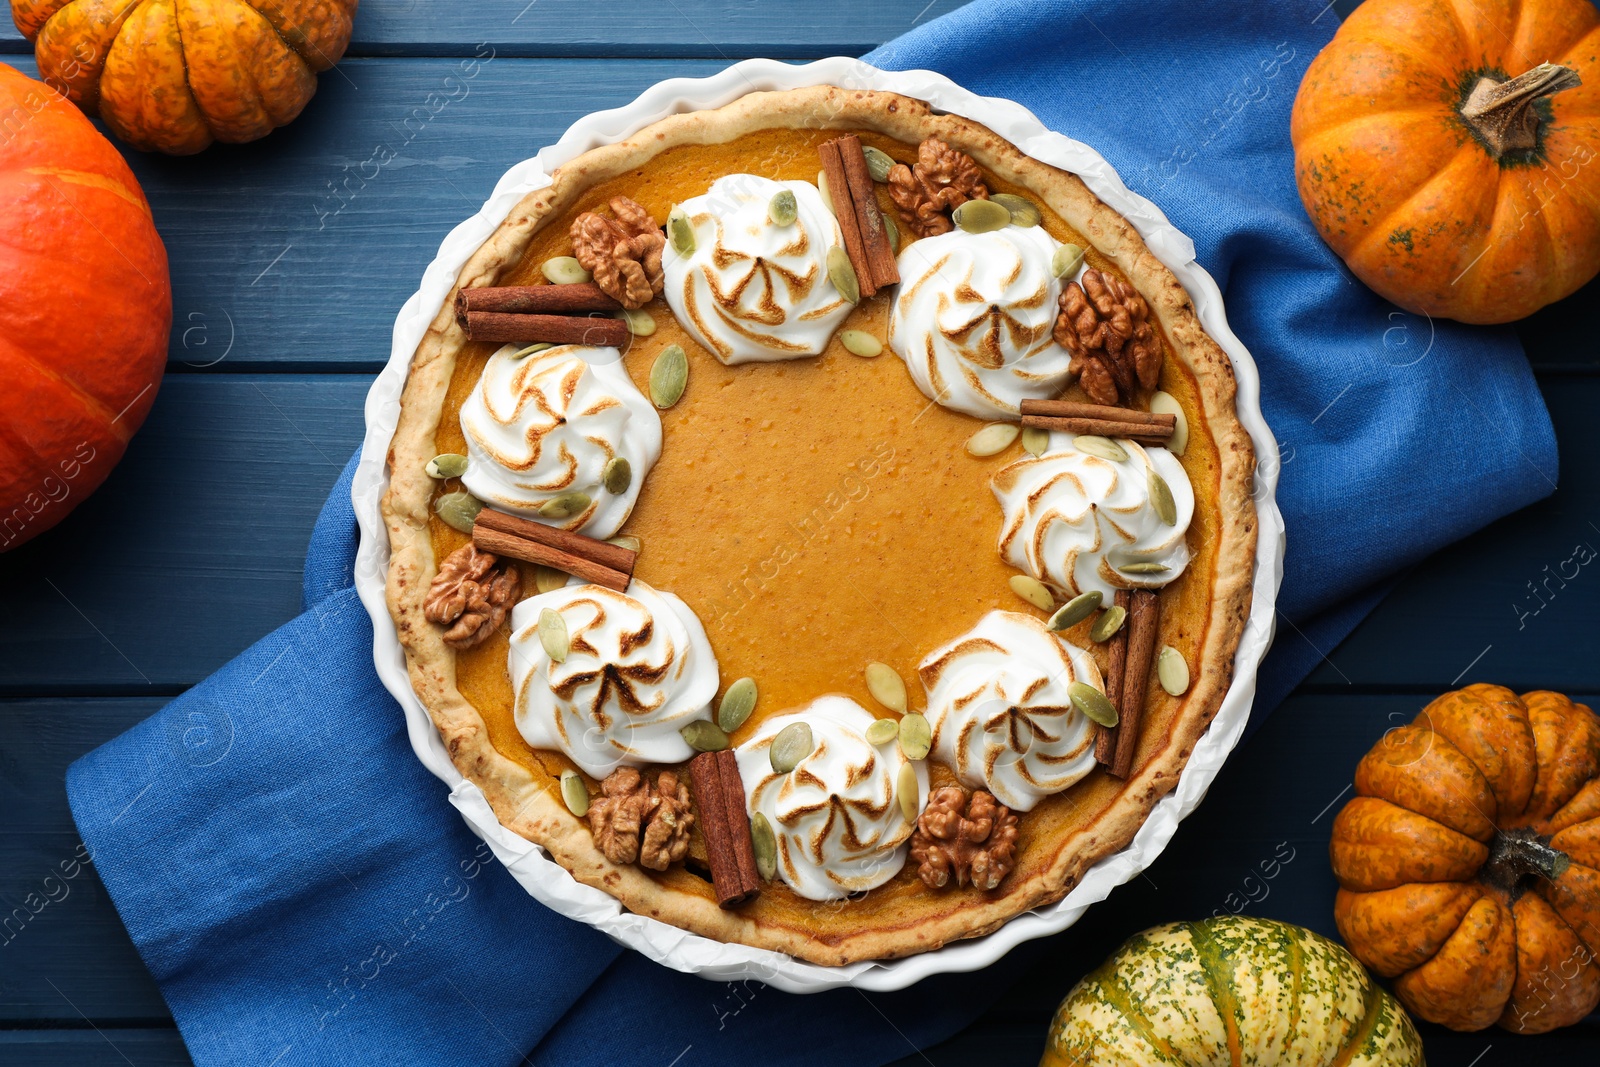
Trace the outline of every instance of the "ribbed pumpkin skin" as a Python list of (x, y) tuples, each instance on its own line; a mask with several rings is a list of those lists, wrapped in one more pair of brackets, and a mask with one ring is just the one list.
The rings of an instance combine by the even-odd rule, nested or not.
[(1157, 927), (1131, 937), (1111, 958), (1077, 984), (1060, 1005), (1052, 1022), (1041, 1067), (1216, 1067), (1220, 1065), (1271, 1064), (1283, 1067), (1405, 1067), (1424, 1064), (1421, 1041), (1405, 1012), (1342, 947), (1308, 930), (1278, 922), (1231, 916)]
[[(1307, 210), (1323, 238), (1361, 280), (1385, 298), (1411, 311), (1476, 323), (1511, 322), (1573, 292), (1600, 271), (1600, 15), (1591, 0), (1367, 0), (1345, 21), (1330, 44), (1311, 62), (1297, 95), (1291, 125), (1299, 190)], [(1537, 152), (1498, 161), (1471, 131), (1457, 109), (1483, 72), (1504, 81), (1548, 61), (1576, 70), (1584, 84), (1555, 94), (1539, 105), (1550, 117)]]
[(167, 259), (144, 196), (122, 157), (79, 111), (42, 84), (0, 64), (0, 123), (10, 135), (0, 138), (0, 354), (0, 551), (16, 547), (57, 523), (106, 478), (153, 403), (164, 365), (171, 320), (171, 298)]
[(215, 140), (237, 143), (257, 139), (295, 119), (316, 91), (316, 73), (331, 67), (341, 58), (350, 38), (356, 0), (12, 0), (13, 21), (34, 46), (41, 78), (62, 90), (89, 115), (98, 115), (117, 136), (141, 149), (181, 155), (200, 151)]
[[(1391, 732), (1365, 756), (1356, 770), (1355, 796), (1335, 818), (1329, 849), (1340, 885), (1334, 915), (1341, 934), (1355, 956), (1380, 975), (1393, 978), (1396, 995), (1417, 1016), (1459, 1030), (1479, 1030), (1494, 1024), (1519, 1032), (1543, 1032), (1577, 1022), (1600, 1004), (1600, 757), (1600, 716), (1560, 694), (1540, 691), (1519, 696), (1501, 687), (1481, 684), (1443, 695), (1422, 711), (1414, 722)], [(1507, 846), (1526, 839), (1560, 853), (1558, 871), (1541, 872), (1507, 860)]]

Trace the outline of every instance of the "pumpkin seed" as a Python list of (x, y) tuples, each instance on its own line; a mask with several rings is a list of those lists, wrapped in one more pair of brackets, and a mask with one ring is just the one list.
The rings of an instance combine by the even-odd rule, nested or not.
[(629, 460), (622, 456), (615, 456), (604, 465), (602, 473), (602, 482), (606, 491), (614, 495), (621, 495), (626, 493), (631, 484), (631, 465)]
[(690, 256), (696, 251), (696, 241), (692, 223), (681, 206), (673, 206), (667, 220), (667, 230), (672, 247), (680, 256)]
[(1155, 562), (1132, 562), (1116, 567), (1123, 573), (1133, 575), (1166, 573), (1170, 568), (1163, 564)]
[(815, 748), (812, 729), (806, 722), (794, 722), (779, 731), (769, 748), (769, 761), (772, 768), (777, 774), (787, 774), (793, 771)]
[(1089, 617), (1102, 604), (1103, 596), (1100, 591), (1087, 591), (1071, 599), (1051, 616), (1046, 625), (1049, 630), (1058, 632), (1066, 629)]
[(990, 423), (976, 431), (967, 441), (965, 447), (969, 454), (978, 457), (986, 457), (995, 455), (1009, 447), (1019, 436), (1020, 428), (1014, 423)]
[(882, 214), (882, 220), (890, 245), (892, 252), (898, 255), (901, 247), (901, 237), (899, 228), (893, 217), (888, 214)]
[(898, 737), (899, 731), (899, 725), (897, 720), (889, 718), (874, 719), (873, 724), (867, 728), (864, 735), (869, 744), (880, 746)]
[(447, 454), (436, 456), (425, 465), (425, 471), (431, 478), (440, 479), (458, 477), (465, 473), (468, 463), (467, 457), (459, 454)]
[(1106, 727), (1115, 727), (1120, 719), (1118, 713), (1107, 697), (1099, 690), (1085, 682), (1072, 682), (1068, 688), (1069, 698), (1073, 707), (1092, 721)]
[(766, 881), (771, 881), (777, 874), (777, 847), (774, 833), (769, 821), (763, 813), (758, 812), (751, 818), (752, 848), (759, 876)]
[(1176, 526), (1178, 517), (1175, 501), (1167, 482), (1152, 467), (1148, 472), (1148, 493), (1151, 504), (1158, 517), (1165, 525)]
[(1042, 214), (1037, 206), (1030, 200), (1017, 194), (997, 193), (989, 196), (990, 201), (1006, 207), (1010, 214), (1010, 222), (1021, 227), (1031, 227), (1040, 225), (1042, 221)]
[(876, 147), (868, 146), (863, 146), (862, 150), (869, 174), (874, 182), (882, 183), (887, 181), (890, 170), (896, 165), (896, 161), (886, 153)]
[(1026, 452), (1037, 457), (1043, 454), (1049, 448), (1049, 430), (1033, 427), (1024, 427), (1021, 432), (1021, 438), (1023, 447)]
[(1105, 643), (1121, 629), (1126, 619), (1127, 612), (1125, 608), (1119, 605), (1112, 605), (1103, 612), (1091, 628), (1089, 636), (1095, 643)]
[(842, 331), (839, 335), (840, 342), (849, 352), (860, 357), (869, 358), (877, 357), (883, 350), (883, 343), (871, 333), (854, 329)]
[(782, 189), (774, 195), (769, 203), (768, 216), (772, 223), (781, 227), (788, 227), (796, 221), (798, 213), (797, 201), (793, 192), (788, 189)]
[(580, 775), (571, 770), (562, 772), (560, 782), (563, 799), (570, 812), (577, 817), (582, 818), (586, 816), (590, 802), (590, 795), (587, 787)]
[(1076, 244), (1068, 243), (1057, 247), (1052, 255), (1051, 264), (1052, 275), (1057, 278), (1071, 279), (1075, 278), (1084, 261), (1084, 249)]
[(608, 543), (622, 547), (639, 554), (642, 550), (642, 542), (638, 537), (630, 535), (622, 535), (606, 539)]
[(511, 354), (508, 358), (515, 359), (520, 359), (532, 354), (540, 352), (554, 347), (553, 343), (543, 342), (539, 342), (524, 347)]
[(581, 513), (591, 505), (592, 499), (588, 493), (575, 490), (560, 494), (545, 501), (538, 509), (538, 514), (544, 518), (558, 520), (566, 519)]
[(559, 611), (549, 607), (541, 609), (537, 624), (537, 634), (541, 644), (553, 663), (563, 663), (570, 651), (570, 636), (564, 618)]
[(679, 344), (671, 344), (661, 351), (652, 365), (649, 378), (649, 389), (652, 402), (660, 409), (670, 409), (682, 396), (685, 390), (689, 368), (685, 351)]
[(902, 678), (893, 668), (886, 664), (874, 661), (867, 664), (865, 671), (866, 682), (869, 693), (881, 704), (889, 709), (904, 714), (907, 709), (907, 697), (906, 688)]
[(931, 748), (932, 734), (931, 725), (925, 716), (919, 713), (910, 713), (901, 718), (899, 726), (899, 747), (907, 759), (917, 761), (925, 759)]
[(1016, 574), (1009, 579), (1010, 589), (1020, 597), (1041, 610), (1054, 613), (1056, 605), (1050, 590), (1040, 581), (1028, 575)]
[(828, 277), (833, 286), (848, 303), (858, 304), (861, 298), (859, 282), (856, 272), (845, 250), (838, 246), (831, 246), (826, 255), (826, 262)]
[(753, 678), (745, 677), (737, 680), (728, 686), (719, 705), (717, 716), (717, 722), (720, 728), (730, 734), (735, 731), (748, 720), (754, 709), (757, 699), (757, 688)]
[(818, 188), (824, 202), (830, 212), (837, 215), (833, 202), (825, 171), (819, 170), (816, 182)]
[(1011, 224), (1011, 212), (1002, 204), (990, 199), (971, 199), (956, 208), (952, 214), (952, 221), (963, 231), (976, 234), (1000, 230)]
[(1172, 414), (1176, 417), (1174, 431), (1165, 446), (1173, 454), (1180, 457), (1185, 453), (1188, 436), (1188, 427), (1185, 413), (1175, 397), (1164, 391), (1158, 391), (1151, 396), (1149, 410), (1154, 413)]
[(1110, 438), (1094, 435), (1080, 435), (1073, 439), (1074, 446), (1084, 453), (1114, 462), (1121, 462), (1128, 460), (1128, 452)]
[(708, 720), (694, 720), (680, 729), (680, 735), (693, 750), (700, 752), (710, 752), (721, 751), (729, 747), (730, 742), (727, 734), (714, 723)]
[(1157, 658), (1157, 678), (1162, 687), (1170, 696), (1181, 696), (1186, 692), (1190, 683), (1190, 672), (1186, 661), (1181, 652), (1171, 646), (1163, 646)]
[(642, 308), (635, 309), (625, 308), (620, 310), (618, 315), (626, 324), (631, 335), (637, 337), (651, 336), (656, 330), (657, 326), (653, 316), (646, 310)]
[(541, 267), (542, 273), (553, 284), (572, 284), (592, 281), (592, 276), (575, 257), (568, 256), (559, 256), (546, 260)]
[(915, 823), (920, 805), (920, 789), (915, 767), (912, 763), (904, 763), (898, 772), (896, 793), (901, 812), (907, 823)]
[(538, 593), (543, 594), (562, 588), (566, 585), (569, 575), (557, 569), (543, 565), (535, 565), (535, 585)]
[(434, 506), (435, 511), (446, 524), (463, 533), (471, 534), (477, 514), (483, 506), (481, 501), (465, 492), (445, 493), (436, 499)]

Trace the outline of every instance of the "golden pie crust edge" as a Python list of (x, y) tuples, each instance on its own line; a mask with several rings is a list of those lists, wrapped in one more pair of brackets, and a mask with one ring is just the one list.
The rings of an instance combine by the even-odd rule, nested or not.
[(906, 956), (992, 932), (1022, 912), (1060, 900), (1093, 864), (1128, 845), (1156, 802), (1175, 786), (1194, 745), (1210, 723), (1232, 681), (1235, 653), (1249, 614), (1257, 532), (1252, 486), (1254, 450), (1235, 413), (1235, 382), (1228, 357), (1202, 329), (1187, 292), (1125, 219), (1095, 196), (1079, 178), (1031, 158), (984, 126), (898, 94), (822, 86), (775, 92), (754, 92), (725, 107), (667, 117), (623, 141), (586, 152), (556, 171), (550, 186), (528, 193), (460, 270), (456, 288), (497, 284), (502, 272), (517, 264), (544, 220), (568, 210), (588, 187), (623, 174), (667, 149), (686, 144), (723, 143), (755, 131), (774, 128), (869, 129), (913, 145), (932, 135), (973, 156), (986, 170), (1033, 191), (1127, 275), (1158, 317), (1177, 357), (1195, 374), (1205, 424), (1217, 443), (1219, 468), (1219, 543), (1211, 613), (1194, 685), (1172, 719), (1164, 740), (1099, 817), (1057, 842), (1054, 858), (1034, 874), (1015, 873), (995, 896), (977, 907), (958, 899), (908, 928), (865, 928), (820, 940), (718, 905), (714, 899), (665, 887), (636, 865), (613, 865), (595, 848), (586, 822), (575, 817), (522, 766), (494, 749), (484, 720), (455, 686), (455, 654), (423, 615), (423, 602), (436, 570), (428, 521), (435, 483), (424, 472), (464, 335), (455, 321), (453, 288), (414, 354), (389, 452), (390, 486), (381, 503), (392, 549), (386, 591), (414, 690), (428, 711), (458, 771), (481, 789), (502, 825), (542, 847), (579, 882), (603, 889), (631, 911), (718, 941), (776, 950), (809, 962), (830, 966)]

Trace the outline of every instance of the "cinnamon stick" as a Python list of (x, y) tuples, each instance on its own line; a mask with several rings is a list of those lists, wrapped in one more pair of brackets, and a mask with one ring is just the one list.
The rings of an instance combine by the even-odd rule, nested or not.
[(626, 323), (617, 318), (515, 313), (467, 310), (464, 327), (469, 340), (495, 342), (548, 342), (560, 344), (581, 344), (599, 347), (625, 347), (631, 335)]
[(745, 900), (752, 899), (760, 893), (761, 883), (753, 851), (753, 843), (742, 778), (739, 772), (735, 753), (729, 749), (715, 753), (720, 774), (727, 825), (738, 867)]
[(457, 291), (455, 302), (456, 315), (459, 323), (465, 328), (468, 312), (477, 311), (529, 314), (544, 313), (605, 312), (618, 310), (622, 305), (592, 282), (586, 283), (464, 288)]
[(861, 297), (865, 299), (875, 295), (878, 287), (872, 275), (864, 244), (860, 222), (855, 210), (840, 142), (843, 138), (822, 143), (818, 149), (834, 213), (840, 228), (845, 250), (856, 273)]
[(1169, 441), (1174, 429), (1170, 426), (1163, 427), (1157, 424), (1072, 417), (1058, 417), (1024, 414), (1020, 419), (1022, 428), (1034, 428), (1080, 435), (1093, 435), (1131, 439), (1143, 445), (1164, 445)]
[(1137, 748), (1149, 677), (1154, 657), (1159, 618), (1159, 600), (1155, 590), (1139, 589), (1131, 593), (1127, 625), (1128, 641), (1122, 688), (1114, 760), (1109, 773), (1125, 780), (1131, 772)]
[(485, 551), (551, 567), (619, 592), (625, 591), (631, 579), (637, 556), (633, 550), (484, 507), (479, 513), (473, 527), (473, 543)]
[[(707, 752), (694, 757), (688, 765), (695, 801), (695, 805), (707, 851), (708, 864), (712, 875), (713, 888), (722, 907), (731, 908), (751, 898), (737, 854), (733, 831), (729, 824), (730, 797), (726, 796), (719, 753)], [(739, 785), (739, 798), (742, 810), (743, 787)], [(753, 877), (753, 853), (751, 865)]]
[(1171, 428), (1175, 426), (1176, 418), (1175, 414), (1150, 412), (1135, 409), (1062, 400), (1024, 399), (1021, 403), (1021, 415), (1026, 416), (1033, 415), (1066, 418), (1084, 418), (1115, 422), (1140, 423)]
[[(1107, 641), (1108, 663), (1104, 676), (1105, 694), (1113, 707), (1118, 711), (1120, 725), (1123, 705), (1122, 696), (1128, 644), (1128, 627), (1126, 623)], [(1101, 726), (1096, 741), (1095, 755), (1097, 762), (1109, 768), (1115, 764), (1116, 738), (1117, 727), (1105, 727)], [(1114, 605), (1128, 610), (1130, 599), (1130, 590), (1118, 589), (1115, 594)]]
[[(875, 289), (897, 284), (900, 280), (896, 261), (877, 199), (876, 187), (871, 177), (859, 137), (852, 134), (835, 139), (841, 158), (851, 201), (863, 246), (864, 264), (858, 267), (858, 275), (863, 272), (870, 276)], [(830, 173), (830, 192), (832, 187), (832, 177)]]

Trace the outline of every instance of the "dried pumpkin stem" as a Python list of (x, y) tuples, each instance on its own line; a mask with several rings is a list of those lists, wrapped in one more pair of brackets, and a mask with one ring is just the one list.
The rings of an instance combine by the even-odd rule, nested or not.
[(1541, 117), (1533, 105), (1539, 100), (1582, 83), (1576, 70), (1556, 64), (1543, 63), (1519, 76), (1502, 82), (1486, 76), (1480, 79), (1460, 109), (1462, 116), (1497, 158), (1511, 151), (1532, 149), (1538, 146)]
[(1567, 854), (1549, 846), (1529, 830), (1513, 830), (1496, 833), (1489, 857), (1481, 872), (1481, 877), (1486, 883), (1509, 892), (1526, 876), (1536, 876), (1553, 881), (1566, 872), (1571, 862)]

